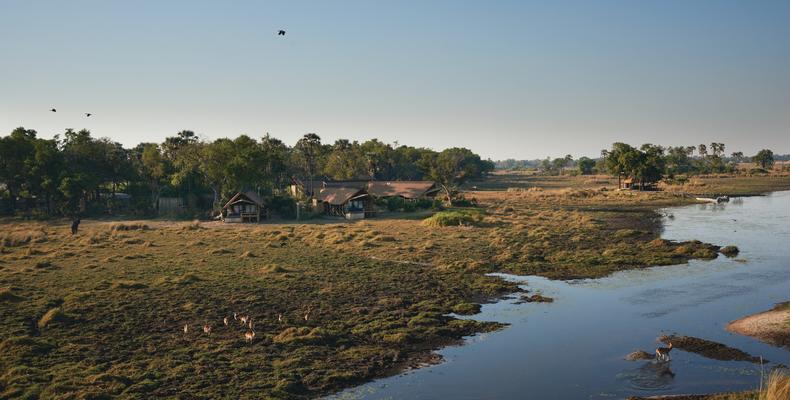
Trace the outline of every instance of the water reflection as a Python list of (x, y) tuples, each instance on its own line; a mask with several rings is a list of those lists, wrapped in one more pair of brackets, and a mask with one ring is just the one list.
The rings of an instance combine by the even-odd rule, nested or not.
[(619, 376), (620, 379), (627, 380), (631, 388), (643, 391), (653, 391), (670, 389), (676, 375), (670, 368), (671, 362), (667, 362), (647, 361), (636, 368), (623, 371)]
[(712, 340), (790, 366), (790, 352), (764, 344), (750, 338), (728, 333), (723, 328), (729, 321), (769, 308), (776, 302), (790, 300), (787, 289), (790, 285), (790, 254), (786, 250), (790, 237), (790, 191), (769, 196), (733, 199), (727, 204), (694, 205), (663, 210), (665, 223), (662, 237), (673, 240), (698, 240), (723, 245), (736, 244), (742, 251), (736, 260), (723, 257), (710, 261), (692, 261), (685, 265), (624, 271), (603, 279), (568, 281), (550, 281), (544, 278), (503, 276), (556, 299), (552, 304), (519, 304), (512, 298), (483, 306), (481, 314), (470, 318), (510, 323), (508, 329), (473, 338), (466, 346), (445, 348), (439, 352), (448, 362), (375, 382), (342, 393), (343, 398), (386, 399), (514, 399), (531, 398), (572, 399), (625, 398), (632, 395), (718, 392), (754, 389), (759, 384), (760, 366), (746, 362), (718, 361), (677, 350), (670, 363), (625, 361), (622, 357), (637, 348), (652, 353), (658, 335), (676, 333)]

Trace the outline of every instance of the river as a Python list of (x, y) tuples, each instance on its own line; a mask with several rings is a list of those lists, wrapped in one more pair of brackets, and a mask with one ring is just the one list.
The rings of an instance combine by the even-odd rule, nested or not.
[(790, 192), (777, 192), (766, 196), (731, 199), (730, 203), (695, 205), (665, 209), (663, 238), (674, 240), (696, 239), (720, 245), (736, 244), (742, 251), (736, 259), (721, 257), (711, 261), (693, 261), (685, 265), (650, 268), (620, 272), (606, 278), (570, 281), (553, 281), (533, 276), (521, 277), (502, 275), (506, 279), (523, 282), (531, 292), (540, 291), (555, 299), (554, 303), (517, 304), (512, 298), (486, 305), (474, 319), (505, 322), (511, 325), (501, 331), (468, 337), (463, 345), (447, 347), (438, 352), (446, 359), (443, 363), (375, 381), (341, 393), (331, 398), (372, 399), (615, 399), (636, 395), (648, 395), (736, 391), (756, 388), (760, 380), (761, 366), (746, 362), (718, 361), (676, 349), (668, 366), (650, 361), (627, 361), (622, 358), (637, 348), (653, 353), (658, 335), (673, 333), (703, 338), (723, 343), (777, 363), (790, 365), (790, 352), (761, 343), (751, 338), (729, 333), (724, 328), (729, 321), (770, 308), (775, 303), (790, 299)]

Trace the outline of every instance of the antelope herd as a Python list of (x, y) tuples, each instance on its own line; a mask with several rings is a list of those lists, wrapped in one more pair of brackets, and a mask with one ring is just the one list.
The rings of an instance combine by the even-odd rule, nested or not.
[[(244, 315), (234, 312), (232, 316), (233, 320), (238, 322), (241, 328), (245, 328), (244, 337), (245, 342), (252, 343), (256, 336), (253, 319), (251, 315)], [(303, 316), (304, 321), (308, 321), (313, 310), (313, 306), (309, 306), (304, 313)], [(202, 329), (205, 335), (211, 335), (212, 331), (212, 326), (207, 323), (202, 326)], [(223, 325), (227, 328), (231, 328), (230, 318), (226, 316), (222, 319)], [(277, 313), (277, 322), (281, 324), (285, 323), (285, 319), (282, 313)], [(183, 326), (183, 332), (185, 336), (191, 331), (188, 323)]]

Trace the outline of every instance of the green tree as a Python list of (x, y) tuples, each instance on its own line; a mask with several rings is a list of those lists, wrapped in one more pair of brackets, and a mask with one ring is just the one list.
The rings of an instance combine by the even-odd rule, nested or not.
[[(296, 144), (294, 148), (297, 162), (301, 168), (304, 177), (306, 177), (311, 185), (316, 173), (319, 169), (319, 158), (321, 157), (322, 151), (321, 139), (316, 133), (308, 133), (303, 136)], [(315, 188), (311, 187), (307, 188), (312, 194)]]
[(604, 153), (604, 166), (609, 173), (618, 177), (618, 187), (621, 187), (621, 178), (632, 174), (638, 161), (639, 151), (633, 147), (625, 143), (617, 142), (612, 145), (612, 149)]
[(35, 148), (34, 143), (36, 139), (36, 131), (27, 129), (20, 127), (11, 132), (10, 136), (0, 138), (0, 183), (4, 184), (9, 195), (10, 204), (12, 213), (16, 208), (16, 199), (21, 193), (29, 176), (29, 162), (34, 156)]
[(753, 158), (752, 156), (752, 161), (758, 165), (765, 170), (770, 170), (773, 166), (775, 161), (774, 158), (774, 154), (771, 150), (767, 149), (763, 149), (758, 152)]
[(57, 194), (64, 168), (63, 157), (58, 148), (57, 140), (50, 140), (36, 139), (34, 143), (34, 157), (29, 160), (27, 167), (29, 171), (27, 186), (31, 192), (45, 199), (47, 215), (53, 213), (53, 197)]
[(343, 180), (358, 179), (361, 177), (369, 176), (370, 172), (369, 168), (370, 164), (361, 147), (356, 141), (352, 143), (344, 139), (338, 139), (332, 147), (332, 151), (328, 155), (325, 162), (324, 170), (324, 174), (336, 180)]
[(489, 171), (490, 165), (482, 161), (478, 155), (465, 148), (450, 148), (438, 153), (428, 153), (424, 154), (420, 162), (420, 166), (424, 170), (427, 177), (437, 182), (441, 188), (445, 195), (445, 199), (448, 204), (452, 204), (457, 188), (468, 180), (481, 177), (485, 173)]
[(578, 159), (577, 163), (577, 167), (581, 175), (588, 175), (592, 174), (595, 167), (595, 161), (587, 157), (582, 156)]
[(161, 151), (159, 145), (152, 143), (142, 144), (141, 167), (140, 175), (147, 181), (151, 194), (152, 207), (158, 214), (159, 210), (159, 200), (163, 186), (167, 183), (168, 171), (168, 163)]

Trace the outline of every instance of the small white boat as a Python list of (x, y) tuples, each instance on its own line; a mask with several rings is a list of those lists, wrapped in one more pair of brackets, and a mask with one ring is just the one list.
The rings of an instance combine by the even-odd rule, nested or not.
[(694, 198), (698, 201), (714, 203), (722, 203), (729, 202), (730, 198), (727, 196), (719, 196), (715, 198), (701, 197)]

